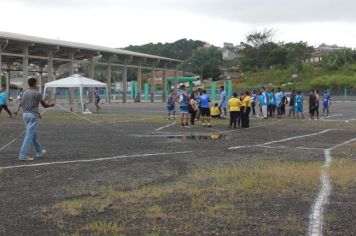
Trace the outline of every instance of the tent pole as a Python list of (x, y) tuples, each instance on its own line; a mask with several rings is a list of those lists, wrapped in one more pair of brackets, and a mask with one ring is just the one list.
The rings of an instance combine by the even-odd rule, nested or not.
[(82, 86), (79, 87), (80, 91), (80, 95), (81, 107), (81, 111), (83, 114), (84, 110), (83, 97), (83, 90)]

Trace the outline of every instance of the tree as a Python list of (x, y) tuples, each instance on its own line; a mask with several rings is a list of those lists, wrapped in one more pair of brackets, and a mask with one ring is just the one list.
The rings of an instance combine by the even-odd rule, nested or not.
[(202, 79), (208, 78), (212, 78), (213, 80), (217, 80), (220, 76), (221, 75), (221, 71), (219, 67), (223, 64), (223, 56), (221, 52), (218, 48), (214, 47), (209, 47), (211, 48), (203, 48), (194, 52), (193, 56), (186, 60), (184, 65), (185, 69), (193, 72), (202, 76)]
[(343, 50), (339, 50), (331, 52), (327, 57), (323, 59), (322, 63), (323, 67), (329, 70), (335, 70), (347, 64), (352, 63), (356, 61), (356, 56), (355, 58), (356, 53), (354, 50), (348, 49), (341, 49)]
[(286, 50), (288, 52), (286, 58), (286, 64), (292, 67), (293, 71), (296, 72), (300, 72), (303, 68), (302, 64), (304, 59), (309, 58), (313, 50), (313, 47), (308, 46), (306, 42), (302, 42), (294, 43), (288, 43), (283, 46)]
[(242, 64), (242, 68), (249, 70), (256, 70), (265, 68), (269, 66), (268, 62), (268, 58), (273, 50), (279, 46), (272, 41), (274, 34), (273, 30), (265, 30), (262, 32), (254, 32), (246, 36), (246, 42), (242, 42), (241, 45), (243, 46), (242, 55), (243, 53)]
[(151, 43), (139, 46), (135, 46), (129, 45), (131, 46), (124, 48), (131, 51), (132, 51), (150, 54), (166, 57), (183, 60), (187, 59), (193, 55), (194, 51), (206, 44), (202, 41), (194, 40), (182, 39), (172, 43), (164, 43), (166, 44), (159, 43), (155, 44)]

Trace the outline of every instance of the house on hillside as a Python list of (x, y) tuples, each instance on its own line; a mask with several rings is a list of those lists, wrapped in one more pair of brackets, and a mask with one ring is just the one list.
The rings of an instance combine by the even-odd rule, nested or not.
[(314, 63), (319, 63), (327, 56), (332, 52), (338, 50), (347, 49), (344, 47), (340, 47), (335, 44), (331, 45), (328, 45), (324, 43), (322, 44), (316, 48), (314, 50), (311, 54), (310, 57), (305, 59), (305, 62)]

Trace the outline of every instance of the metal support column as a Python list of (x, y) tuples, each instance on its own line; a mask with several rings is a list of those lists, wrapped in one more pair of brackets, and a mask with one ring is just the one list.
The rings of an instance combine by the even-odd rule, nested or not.
[[(53, 51), (52, 49), (48, 51), (48, 56), (47, 73), (47, 82), (50, 82), (54, 80), (53, 71)], [(45, 92), (49, 93), (48, 94), (48, 102), (51, 103), (53, 98), (53, 91), (51, 89)]]
[(150, 86), (150, 102), (153, 103), (154, 103), (155, 99), (154, 95), (155, 97), (155, 69), (153, 65), (151, 71)]
[(2, 86), (2, 46), (0, 43), (0, 86)]
[(141, 102), (141, 98), (142, 86), (141, 87), (142, 83), (142, 61), (140, 60), (138, 65), (137, 78), (137, 95), (135, 101), (137, 102)]
[(107, 65), (106, 78), (107, 86), (106, 90), (107, 94), (107, 101), (110, 105), (111, 102), (111, 95), (110, 97), (111, 89), (111, 85), (112, 69), (111, 64), (109, 61)]
[(43, 69), (41, 64), (40, 67), (40, 71), (39, 75), (38, 88), (39, 92), (42, 93), (42, 86), (43, 82), (42, 73)]
[(166, 102), (167, 98), (167, 64), (165, 64), (164, 67), (163, 74), (162, 89), (162, 102)]
[(174, 75), (174, 84), (173, 82), (174, 86), (174, 90), (175, 94), (178, 94), (178, 68), (175, 68)]
[[(89, 78), (94, 79), (95, 75), (95, 66), (94, 57), (92, 57), (94, 56), (90, 57), (89, 74)], [(88, 95), (89, 99), (89, 103), (93, 103), (93, 88), (89, 88), (89, 93)]]
[(125, 59), (124, 62), (123, 72), (122, 85), (123, 92), (122, 97), (122, 102), (125, 103), (127, 102), (127, 67), (128, 59)]
[[(70, 61), (69, 68), (69, 74), (70, 76), (74, 74), (74, 52), (70, 52), (69, 57)], [(74, 88), (69, 88), (69, 104), (72, 105), (73, 105), (74, 92)]]
[(53, 51), (51, 50), (49, 50), (48, 54), (48, 58), (47, 73), (47, 82), (49, 82), (53, 81)]
[(11, 77), (10, 76), (11, 66), (9, 63), (7, 66), (6, 81), (6, 88), (7, 98), (7, 102), (9, 102), (9, 99), (11, 95), (10, 92), (10, 81)]
[(23, 60), (23, 87), (24, 89), (28, 88), (28, 60), (29, 62), (28, 53), (28, 46), (25, 46), (23, 49), (23, 57), (24, 55)]

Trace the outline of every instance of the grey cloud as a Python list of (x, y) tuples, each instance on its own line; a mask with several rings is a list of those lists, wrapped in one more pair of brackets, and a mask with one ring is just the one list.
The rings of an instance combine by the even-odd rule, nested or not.
[(69, 8), (78, 9), (95, 8), (103, 10), (106, 8), (117, 8), (124, 7), (136, 9), (159, 10), (157, 9), (168, 10), (177, 10), (210, 17), (245, 23), (294, 23), (309, 22), (332, 21), (347, 21), (356, 22), (356, 2), (353, 0), (219, 0), (139, 0), (54, 0), (12, 0), (12, 2), (19, 2), (31, 6), (42, 7)]

